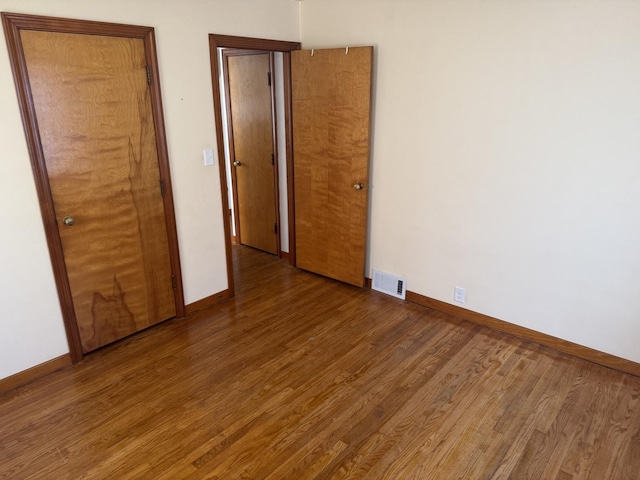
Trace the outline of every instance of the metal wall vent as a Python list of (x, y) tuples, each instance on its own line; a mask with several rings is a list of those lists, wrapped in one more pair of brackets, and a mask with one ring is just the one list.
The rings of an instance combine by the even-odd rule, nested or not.
[(406, 295), (406, 278), (390, 274), (374, 269), (373, 270), (372, 289), (404, 300)]

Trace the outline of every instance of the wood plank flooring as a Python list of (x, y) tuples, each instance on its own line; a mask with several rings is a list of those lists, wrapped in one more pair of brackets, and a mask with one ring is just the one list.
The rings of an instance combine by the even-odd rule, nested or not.
[(372, 291), (363, 290), (291, 268), (277, 258), (245, 247), (235, 247), (237, 297), (187, 319), (167, 322), (90, 354), (85, 361), (0, 396), (0, 478), (21, 479), (361, 479), (640, 479), (640, 378), (624, 374)]

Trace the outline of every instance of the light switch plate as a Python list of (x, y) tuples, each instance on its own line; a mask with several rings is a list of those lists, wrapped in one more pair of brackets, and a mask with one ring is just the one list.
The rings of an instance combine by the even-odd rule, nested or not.
[(203, 151), (204, 161), (204, 165), (207, 166), (213, 166), (214, 164), (214, 158), (213, 149), (204, 149)]

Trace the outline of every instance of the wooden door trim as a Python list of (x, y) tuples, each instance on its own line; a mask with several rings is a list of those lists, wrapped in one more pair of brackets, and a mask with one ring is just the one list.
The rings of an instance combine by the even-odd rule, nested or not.
[(143, 39), (146, 59), (150, 68), (151, 78), (151, 101), (154, 117), (159, 169), (165, 185), (164, 206), (171, 266), (176, 280), (176, 287), (174, 291), (177, 317), (184, 317), (185, 311), (173, 198), (159, 79), (154, 29), (149, 27), (20, 14), (1, 12), (2, 20), (24, 129), (51, 261), (72, 361), (76, 363), (83, 358), (82, 347), (74, 310), (54, 207), (31, 91), (29, 85), (26, 61), (20, 38), (20, 30), (26, 30), (132, 38)]
[(175, 212), (175, 206), (172, 185), (164, 119), (157, 53), (155, 38), (155, 30), (151, 27), (139, 27), (149, 29), (144, 38), (146, 61), (150, 67), (151, 81), (150, 87), (151, 91), (151, 100), (153, 115), (159, 168), (161, 177), (164, 181), (164, 192), (163, 199), (171, 267), (175, 280), (174, 292), (175, 296), (176, 317), (181, 318), (186, 316), (182, 274), (180, 259)]
[(222, 52), (223, 57), (228, 56), (226, 57), (233, 56), (243, 56), (258, 55), (268, 53), (263, 50), (247, 49), (229, 48), (225, 48)]
[[(231, 248), (231, 234), (230, 223), (227, 219), (229, 209), (227, 180), (226, 179), (222, 114), (217, 48), (229, 48), (283, 52), (285, 85), (285, 118), (291, 118), (290, 61), (290, 52), (301, 48), (300, 42), (294, 42), (214, 34), (209, 34), (210, 59), (215, 123), (218, 155), (219, 173), (221, 188), (222, 213), (225, 242), (228, 287), (231, 296), (235, 295), (233, 273), (233, 264)], [(290, 122), (285, 122), (285, 127), (287, 138), (287, 166), (288, 198), (291, 212), (293, 181), (292, 159), (289, 141), (291, 137)], [(294, 219), (289, 216), (290, 263), (295, 266), (295, 262), (291, 262), (291, 258), (295, 259), (295, 251), (292, 256), (290, 251), (295, 250), (295, 244), (292, 240), (292, 226)]]

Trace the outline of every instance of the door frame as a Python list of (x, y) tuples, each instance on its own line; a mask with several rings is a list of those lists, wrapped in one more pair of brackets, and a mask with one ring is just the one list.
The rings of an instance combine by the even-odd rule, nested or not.
[(171, 267), (176, 283), (174, 291), (177, 318), (185, 317), (185, 310), (173, 197), (159, 78), (154, 29), (150, 27), (10, 13), (1, 13), (16, 90), (39, 202), (56, 285), (60, 302), (64, 326), (69, 346), (71, 359), (75, 364), (83, 358), (82, 347), (73, 304), (54, 207), (33, 100), (28, 79), (27, 65), (20, 37), (20, 30), (33, 30), (51, 32), (143, 39), (147, 64), (150, 69), (151, 82), (150, 91), (160, 175), (164, 181), (165, 193), (163, 198)]
[(209, 34), (210, 60), (212, 80), (213, 98), (219, 169), (226, 257), (228, 289), (231, 297), (235, 295), (232, 253), (231, 232), (229, 215), (228, 188), (226, 176), (220, 84), (220, 73), (218, 65), (218, 48), (229, 48), (255, 50), (283, 53), (283, 66), (284, 88), (286, 152), (289, 240), (289, 262), (292, 266), (296, 266), (295, 255), (295, 218), (293, 170), (291, 93), (291, 59), (290, 52), (301, 48), (301, 42), (294, 42), (235, 36), (215, 34)]
[[(228, 57), (259, 55), (268, 54), (269, 58), (270, 80), (271, 123), (272, 141), (272, 151), (275, 159), (273, 172), (275, 215), (277, 227), (276, 236), (276, 255), (282, 257), (281, 242), (279, 187), (279, 170), (278, 163), (277, 126), (275, 96), (274, 51), (238, 49), (224, 49), (222, 53), (222, 74), (224, 85), (224, 93), (226, 111), (229, 159), (232, 166), (235, 160), (235, 150), (230, 89)], [(237, 173), (236, 169), (230, 167), (234, 208), (233, 222), (235, 229), (235, 236), (232, 235), (232, 243), (242, 243), (242, 234), (238, 212), (239, 200), (238, 196)]]

